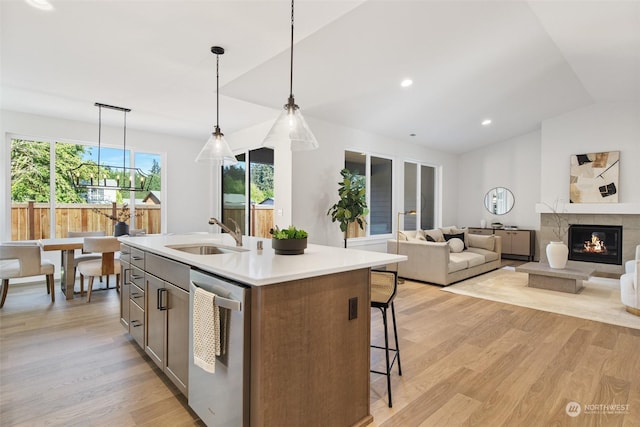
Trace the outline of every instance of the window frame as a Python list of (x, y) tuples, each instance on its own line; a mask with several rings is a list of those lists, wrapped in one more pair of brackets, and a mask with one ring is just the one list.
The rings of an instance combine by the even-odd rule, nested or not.
[[(7, 217), (10, 222), (11, 216), (12, 195), (11, 188), (12, 184), (11, 173), (11, 147), (14, 140), (21, 140), (45, 143), (49, 144), (49, 188), (49, 233), (52, 238), (58, 238), (61, 236), (56, 236), (56, 208), (57, 204), (56, 195), (56, 144), (60, 143), (67, 144), (82, 145), (97, 149), (98, 145), (97, 142), (77, 141), (63, 138), (49, 137), (41, 137), (37, 136), (13, 133), (6, 133), (8, 169), (6, 173), (6, 195)], [(166, 166), (167, 158), (166, 153), (143, 149), (138, 149), (130, 146), (125, 148), (129, 153), (129, 167), (135, 167), (135, 158), (136, 154), (149, 154), (159, 156), (161, 169), (160, 178), (160, 188), (164, 190), (166, 181)], [(166, 228), (166, 204), (164, 204), (166, 197), (166, 191), (162, 190), (161, 201), (162, 206), (161, 217), (160, 232), (164, 232)], [(135, 192), (130, 192), (130, 196), (125, 203), (131, 206), (132, 215), (135, 211)], [(123, 150), (122, 146), (109, 144), (101, 144), (102, 147)]]

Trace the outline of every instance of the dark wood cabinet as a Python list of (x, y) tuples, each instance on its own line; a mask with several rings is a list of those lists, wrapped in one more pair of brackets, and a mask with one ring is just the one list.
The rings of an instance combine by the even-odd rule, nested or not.
[[(188, 364), (189, 304), (189, 292), (183, 288), (188, 288), (189, 282), (189, 266), (151, 254), (146, 254), (146, 261), (145, 285), (146, 303), (146, 329), (145, 352), (180, 390), (186, 397), (188, 394)], [(179, 286), (167, 280), (179, 282)]]
[(121, 249), (121, 269), (122, 287), (120, 303), (120, 322), (145, 352), (180, 390), (186, 397), (188, 393), (188, 348), (189, 326), (189, 266), (122, 244)]

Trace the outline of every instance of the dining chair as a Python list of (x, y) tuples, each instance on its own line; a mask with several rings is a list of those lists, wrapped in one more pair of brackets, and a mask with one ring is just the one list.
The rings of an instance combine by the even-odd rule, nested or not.
[(55, 266), (50, 261), (41, 259), (41, 247), (35, 242), (19, 242), (14, 243), (4, 243), (0, 244), (0, 277), (1, 281), (0, 300), (0, 309), (4, 305), (7, 294), (10, 279), (20, 278), (45, 275), (47, 290), (51, 297), (51, 301), (55, 302), (54, 278)]
[[(391, 374), (394, 363), (397, 362), (398, 370), (398, 376), (402, 375), (399, 350), (394, 301), (397, 291), (398, 279), (396, 271), (388, 271), (372, 270), (370, 276), (371, 308), (377, 308), (381, 311), (384, 328), (384, 336), (385, 342), (384, 347), (379, 345), (371, 345), (372, 348), (385, 350), (385, 371), (371, 370), (370, 372), (387, 376), (388, 407), (392, 408), (391, 381)], [(389, 307), (391, 310), (395, 343), (395, 348), (389, 347), (389, 339), (387, 313)], [(393, 352), (393, 357), (390, 356)]]
[[(74, 269), (73, 276), (75, 279), (77, 268), (78, 263), (85, 261), (92, 260), (98, 260), (102, 258), (101, 254), (97, 253), (93, 253), (87, 252), (83, 249), (74, 253)], [(106, 236), (106, 231), (69, 231), (67, 234), (67, 238), (89, 237)], [(102, 277), (100, 277), (100, 281), (102, 282)]]
[(102, 257), (98, 260), (93, 260), (80, 262), (77, 267), (80, 274), (80, 286), (81, 296), (84, 296), (84, 278), (89, 276), (87, 302), (90, 302), (91, 298), (94, 277), (106, 276), (107, 289), (109, 286), (109, 275), (116, 275), (116, 288), (118, 292), (120, 288), (119, 284), (120, 274), (120, 261), (115, 258), (115, 253), (120, 250), (120, 242), (116, 237), (106, 236), (101, 237), (84, 237), (83, 250), (87, 252), (100, 253)]

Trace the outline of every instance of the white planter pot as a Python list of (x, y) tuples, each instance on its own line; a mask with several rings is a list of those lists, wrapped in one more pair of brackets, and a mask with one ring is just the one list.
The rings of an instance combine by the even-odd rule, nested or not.
[(556, 269), (561, 269), (565, 268), (568, 258), (568, 248), (564, 242), (552, 241), (546, 247), (546, 254), (548, 262), (550, 267)]

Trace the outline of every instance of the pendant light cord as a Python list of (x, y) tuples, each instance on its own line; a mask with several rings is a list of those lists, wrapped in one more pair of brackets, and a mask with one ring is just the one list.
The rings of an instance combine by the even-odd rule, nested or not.
[(220, 55), (216, 54), (216, 131), (218, 131), (219, 127), (219, 56)]
[(291, 5), (291, 39), (290, 62), (290, 97), (293, 98), (292, 84), (293, 80), (293, 58), (294, 36), (294, 0), (292, 0)]
[(101, 144), (101, 117), (102, 107), (103, 106), (99, 105), (99, 125), (98, 146), (98, 152), (97, 177), (95, 178), (99, 179), (100, 167)]

